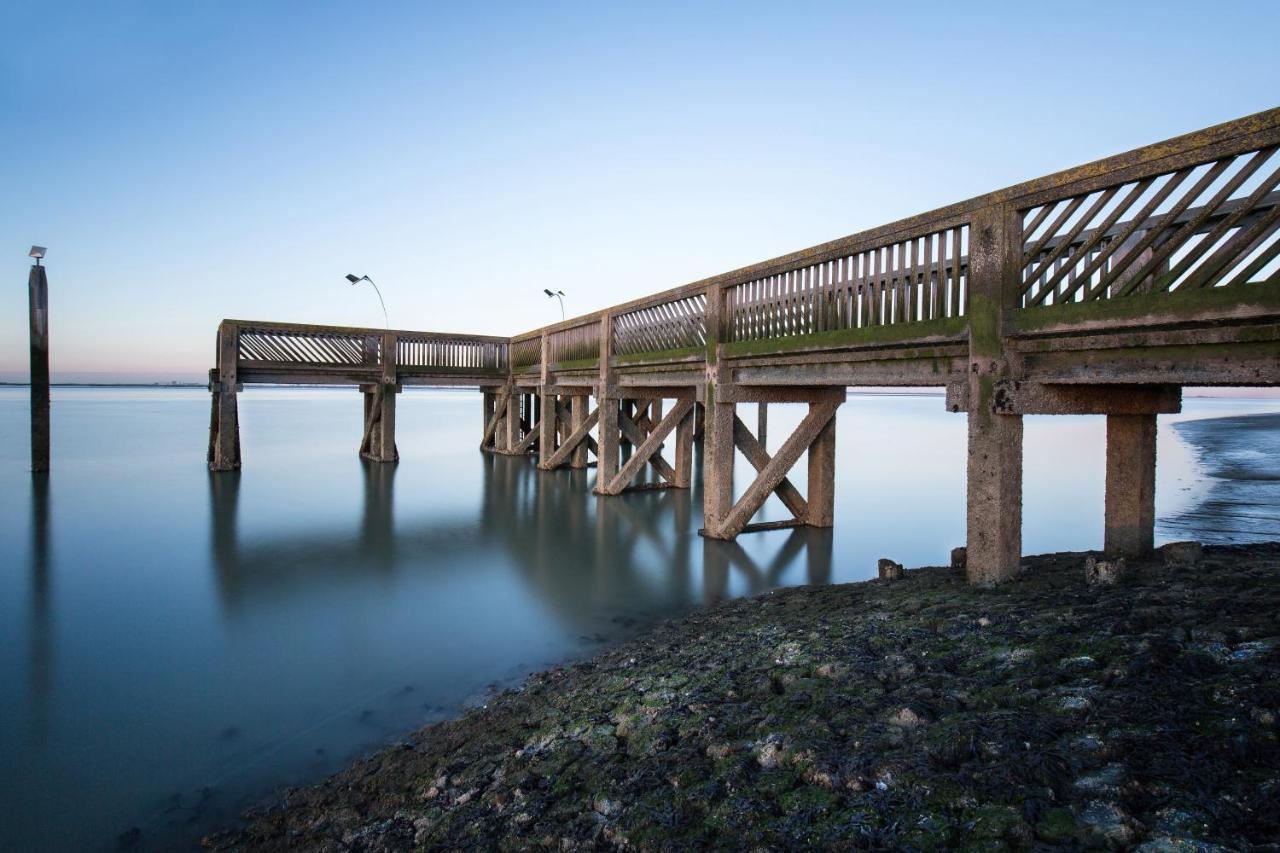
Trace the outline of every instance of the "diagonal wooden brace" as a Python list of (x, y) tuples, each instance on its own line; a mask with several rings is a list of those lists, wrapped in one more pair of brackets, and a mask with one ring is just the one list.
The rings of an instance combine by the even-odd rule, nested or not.
[[(758, 473), (763, 472), (770, 462), (772, 458), (739, 417), (734, 415), (734, 442)], [(808, 503), (789, 479), (784, 476), (774, 491), (796, 519), (805, 519), (808, 513)]]
[(795, 431), (783, 444), (776, 455), (768, 462), (742, 496), (731, 508), (716, 528), (706, 530), (705, 534), (713, 538), (731, 539), (745, 528), (750, 519), (765, 501), (769, 494), (775, 491), (799, 457), (827, 425), (838, 409), (842, 401), (834, 399), (811, 403), (809, 411)]
[(598, 407), (586, 419), (580, 427), (567, 437), (558, 449), (544, 462), (539, 463), (539, 468), (543, 470), (551, 470), (563, 464), (574, 451), (578, 445), (589, 438), (589, 432), (597, 423), (600, 412)]
[[(597, 487), (597, 491), (603, 494), (612, 495), (620, 494), (630, 481), (657, 452), (663, 441), (687, 415), (694, 403), (693, 397), (689, 396), (678, 401), (647, 437), (636, 447), (635, 451), (626, 463), (608, 483)], [(674, 480), (674, 470), (670, 473)], [(619, 418), (620, 424), (623, 419)]]

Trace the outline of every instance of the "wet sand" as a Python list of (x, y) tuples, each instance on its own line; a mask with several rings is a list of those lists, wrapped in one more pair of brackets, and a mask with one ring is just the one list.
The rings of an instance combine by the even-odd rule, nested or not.
[(1204, 471), (1205, 483), (1199, 499), (1191, 508), (1158, 520), (1158, 534), (1169, 539), (1191, 539), (1214, 544), (1246, 544), (1280, 539), (1280, 413), (1184, 421), (1173, 425), (1180, 437), (1192, 447)]

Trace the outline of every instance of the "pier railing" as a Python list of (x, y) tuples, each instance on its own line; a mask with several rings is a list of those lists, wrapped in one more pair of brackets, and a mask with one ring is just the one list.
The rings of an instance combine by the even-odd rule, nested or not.
[(976, 224), (1004, 223), (996, 266), (988, 270), (983, 296), (1005, 313), (1026, 316), (1025, 329), (1067, 309), (1081, 315), (1088, 303), (1115, 303), (1163, 310), (1191, 299), (1168, 300), (1170, 295), (1228, 291), (1218, 301), (1229, 305), (1231, 296), (1280, 285), (1280, 112), (1270, 110), (609, 308), (507, 338), (235, 321), (241, 363), (247, 368), (333, 371), (381, 364), (385, 335), (391, 334), (400, 371), (526, 376), (547, 370), (582, 373), (599, 367), (602, 340), (612, 342), (607, 357), (621, 364), (697, 362), (718, 346), (727, 357), (755, 357), (790, 351), (823, 352), (926, 341), (964, 341), (971, 317), (970, 245)]
[[(501, 376), (508, 372), (508, 339), (500, 337), (253, 321), (225, 320), (219, 328), (220, 368), (225, 369), (225, 353), (235, 352), (235, 371), (241, 381), (256, 374), (271, 377), (296, 377), (297, 382), (312, 377), (317, 382), (367, 373), (371, 376), (383, 375), (391, 367), (396, 375), (411, 377), (418, 373)], [(230, 350), (223, 348), (233, 340)]]

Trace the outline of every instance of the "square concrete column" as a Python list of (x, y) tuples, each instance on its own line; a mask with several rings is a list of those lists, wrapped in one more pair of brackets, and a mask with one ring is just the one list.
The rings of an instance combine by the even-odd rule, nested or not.
[(237, 397), (238, 385), (237, 369), (238, 347), (238, 331), (233, 327), (224, 325), (219, 331), (218, 342), (218, 380), (216, 386), (211, 385), (213, 396), (213, 430), (209, 459), (209, 468), (213, 471), (232, 471), (241, 468)]
[(1018, 573), (1021, 555), (1023, 423), (1021, 415), (996, 415), (987, 407), (973, 406), (968, 416), (967, 503), (967, 572), (969, 582), (988, 585), (1010, 579)]
[(1136, 557), (1148, 554), (1154, 549), (1154, 515), (1157, 419), (1155, 414), (1134, 415), (1108, 415), (1106, 437), (1106, 476), (1104, 549), (1110, 555)]
[(395, 438), (396, 396), (399, 390), (398, 386), (380, 383), (375, 385), (362, 385), (364, 404), (364, 433), (360, 450), (361, 457), (374, 462), (398, 462), (398, 451)]
[(733, 505), (733, 472), (735, 457), (735, 447), (733, 435), (736, 406), (733, 402), (724, 403), (716, 401), (716, 386), (708, 383), (705, 399), (703, 465), (704, 531), (714, 538)]
[[(804, 521), (807, 525), (815, 527), (832, 527), (834, 522), (835, 455), (836, 415), (832, 414), (831, 418), (808, 447), (808, 473), (807, 516)], [(765, 404), (760, 404), (760, 428), (765, 428)]]
[[(587, 419), (588, 397), (584, 395), (574, 394), (570, 399), (570, 409), (571, 417), (569, 427), (570, 434), (580, 429)], [(587, 441), (582, 441), (570, 456), (569, 467), (575, 469), (582, 469), (587, 467), (588, 461), (588, 454)]]
[(693, 456), (693, 439), (695, 412), (692, 406), (685, 417), (677, 424), (675, 436), (675, 461), (674, 465), (675, 477), (674, 486), (683, 489), (690, 488), (692, 480)]
[(540, 405), (539, 428), (539, 462), (541, 467), (554, 453), (557, 446), (557, 419), (556, 410), (557, 396), (544, 388), (539, 397)]
[(611, 481), (618, 472), (620, 442), (619, 427), (619, 416), (620, 400), (613, 398), (599, 398), (598, 403), (599, 414), (598, 429), (599, 434), (597, 474), (595, 494), (603, 494), (602, 487)]
[(509, 399), (506, 417), (502, 425), (502, 447), (500, 448), (503, 453), (510, 454), (519, 442), (521, 418), (520, 410), (521, 396), (512, 390), (509, 395)]

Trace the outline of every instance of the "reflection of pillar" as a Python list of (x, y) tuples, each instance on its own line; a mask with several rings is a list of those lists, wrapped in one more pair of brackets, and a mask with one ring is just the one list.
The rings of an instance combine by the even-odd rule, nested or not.
[(210, 477), (211, 545), (215, 565), (219, 567), (232, 567), (235, 563), (237, 551), (237, 534), (238, 498), (240, 486), (240, 474), (236, 472), (226, 476)]
[(709, 604), (725, 599), (728, 595), (729, 564), (732, 544), (707, 538), (703, 542), (703, 587), (704, 601)]
[(1108, 415), (1106, 421), (1106, 473), (1104, 550), (1111, 555), (1137, 557), (1151, 553), (1154, 541), (1157, 417), (1153, 414)]
[(49, 481), (47, 473), (35, 473), (32, 478), (32, 551), (30, 649), (30, 675), (31, 723), (34, 736), (43, 741), (47, 728), (52, 659), (51, 650), (52, 633), (50, 599), (49, 534)]
[(806, 541), (807, 581), (808, 585), (828, 585), (831, 581), (833, 542), (833, 535), (831, 529), (796, 528), (796, 532), (804, 531)]
[(397, 467), (363, 462), (362, 466), (364, 487), (364, 504), (361, 528), (361, 546), (363, 551), (379, 558), (384, 565), (391, 565), (394, 554), (393, 480)]

